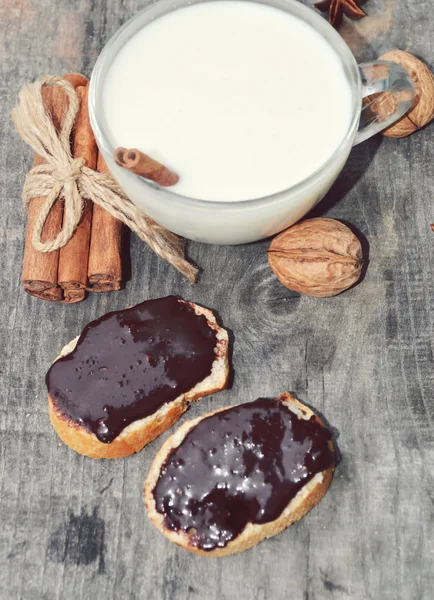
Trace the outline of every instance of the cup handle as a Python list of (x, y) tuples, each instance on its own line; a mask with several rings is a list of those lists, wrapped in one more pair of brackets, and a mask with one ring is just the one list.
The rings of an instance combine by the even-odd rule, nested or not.
[(373, 99), (362, 107), (358, 131), (355, 138), (354, 145), (366, 140), (389, 126), (401, 118), (411, 108), (415, 93), (413, 83), (407, 71), (400, 65), (393, 62), (379, 60), (358, 65), (362, 82), (362, 98), (380, 93), (385, 93), (381, 96)]

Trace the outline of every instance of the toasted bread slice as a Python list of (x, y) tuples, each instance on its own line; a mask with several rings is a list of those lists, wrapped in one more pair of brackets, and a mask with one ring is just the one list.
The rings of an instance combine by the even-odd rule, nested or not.
[[(279, 533), (296, 521), (300, 519), (318, 503), (326, 492), (332, 480), (335, 465), (317, 474), (296, 494), (276, 520), (262, 524), (254, 524), (249, 522), (239, 535), (227, 543), (225, 547), (206, 551), (192, 544), (192, 540), (189, 534), (183, 530), (173, 531), (166, 526), (164, 516), (157, 511), (154, 494), (154, 490), (159, 479), (161, 470), (171, 450), (179, 446), (190, 431), (201, 421), (205, 418), (233, 407), (228, 407), (211, 412), (204, 416), (185, 423), (165, 442), (157, 454), (151, 467), (144, 489), (144, 498), (149, 517), (156, 527), (162, 533), (171, 541), (185, 549), (196, 554), (209, 557), (219, 557), (226, 556), (243, 551), (254, 546), (266, 538), (271, 537)], [(287, 393), (283, 393), (275, 400), (283, 403), (299, 418), (309, 420), (313, 415), (319, 423), (323, 424), (319, 417), (307, 407)], [(331, 440), (329, 444), (330, 450), (334, 452), (334, 446)]]
[[(140, 451), (145, 446), (173, 425), (187, 409), (189, 402), (200, 399), (201, 397), (215, 393), (225, 388), (227, 384), (229, 371), (228, 356), (228, 333), (218, 325), (212, 311), (191, 302), (185, 302), (192, 307), (197, 315), (204, 315), (207, 320), (208, 326), (216, 332), (217, 343), (215, 351), (216, 355), (210, 374), (186, 393), (179, 396), (174, 400), (164, 405), (151, 415), (130, 424), (110, 443), (101, 443), (96, 436), (78, 423), (72, 421), (61, 413), (52, 397), (48, 396), (48, 406), (51, 423), (62, 441), (72, 449), (79, 453), (92, 458), (120, 458), (128, 456)], [(77, 337), (65, 346), (58, 358), (73, 352), (79, 338)]]

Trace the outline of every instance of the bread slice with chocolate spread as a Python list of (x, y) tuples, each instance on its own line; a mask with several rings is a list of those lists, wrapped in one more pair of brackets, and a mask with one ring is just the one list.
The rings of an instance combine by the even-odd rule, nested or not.
[(210, 557), (220, 557), (243, 551), (280, 532), (301, 518), (321, 500), (331, 483), (336, 462), (332, 435), (315, 413), (287, 392), (274, 399), (259, 399), (254, 402), (224, 408), (183, 424), (163, 445), (155, 457), (145, 484), (144, 497), (149, 517), (159, 531), (171, 541), (191, 552)]
[(210, 310), (175, 297), (169, 297), (146, 302), (126, 310), (114, 312), (88, 324), (81, 335), (67, 344), (47, 374), (49, 419), (61, 440), (78, 453), (94, 458), (121, 458), (137, 452), (173, 425), (187, 409), (188, 403), (226, 388), (229, 373), (227, 332), (217, 324), (214, 314)]

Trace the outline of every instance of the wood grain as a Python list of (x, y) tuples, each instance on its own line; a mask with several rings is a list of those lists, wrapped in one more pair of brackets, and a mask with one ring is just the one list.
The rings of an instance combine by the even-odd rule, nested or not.
[[(21, 184), (33, 158), (21, 143), (8, 118), (19, 87), (40, 75), (82, 70), (88, 75), (103, 44), (125, 20), (146, 4), (146, 0), (72, 0), (63, 3), (52, 0), (0, 1), (0, 62), (0, 111), (2, 142), (0, 149), (0, 266), (1, 270), (0, 421), (0, 598), (35, 600), (114, 598), (161, 600), (398, 600), (431, 600), (434, 587), (434, 489), (433, 250), (434, 126), (402, 141), (374, 139), (355, 148), (340, 179), (313, 214), (339, 218), (355, 226), (369, 241), (369, 265), (363, 283), (342, 295), (325, 300), (301, 297), (280, 286), (267, 265), (264, 242), (240, 247), (218, 247), (189, 243), (189, 256), (204, 268), (199, 284), (191, 288), (176, 271), (158, 259), (143, 242), (131, 235), (132, 278), (118, 294), (92, 294), (85, 302), (71, 306), (43, 302), (23, 294), (20, 283), (25, 218), (20, 205)], [(167, 542), (150, 524), (143, 509), (142, 486), (153, 457), (166, 435), (132, 458), (109, 462), (88, 460), (64, 448), (52, 430), (47, 415), (44, 374), (62, 346), (90, 320), (106, 312), (171, 292), (215, 309), (233, 335), (234, 382), (232, 389), (196, 403), (181, 421), (203, 414), (213, 408), (287, 390), (318, 409), (336, 430), (342, 458), (330, 490), (317, 508), (286, 532), (241, 555), (212, 561), (192, 556)], [(369, 0), (365, 7), (376, 33), (368, 36), (368, 18), (345, 26), (346, 39), (353, 44), (359, 59), (368, 60), (395, 46), (433, 62), (431, 4), (427, 1)]]

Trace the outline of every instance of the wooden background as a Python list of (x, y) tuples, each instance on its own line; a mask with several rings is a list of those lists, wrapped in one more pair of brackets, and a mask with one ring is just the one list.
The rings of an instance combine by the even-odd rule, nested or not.
[[(433, 598), (434, 581), (433, 288), (433, 253), (434, 125), (408, 139), (397, 141), (378, 137), (355, 148), (343, 175), (314, 213), (336, 217), (355, 225), (369, 243), (369, 266), (363, 283), (341, 296), (323, 300), (297, 296), (279, 284), (266, 264), (266, 242), (239, 247), (216, 247), (189, 243), (189, 255), (204, 269), (197, 287), (190, 287), (173, 269), (159, 260), (135, 236), (131, 236), (131, 279), (120, 293), (93, 296), (77, 306), (54, 305), (24, 295), (20, 283), (25, 218), (20, 203), (21, 186), (32, 159), (8, 120), (20, 86), (41, 75), (81, 70), (88, 75), (105, 42), (125, 20), (146, 4), (146, 0), (0, 0), (0, 235), (1, 295), (0, 420), (1, 442), (0, 471), (0, 597), (6, 599), (69, 599), (112, 598), (254, 600), (380, 600), (420, 600)], [(167, 433), (133, 458), (114, 461), (96, 461), (79, 456), (60, 443), (47, 418), (44, 374), (61, 347), (78, 333), (86, 323), (104, 312), (170, 293), (213, 307), (234, 335), (233, 362), (235, 374), (233, 388), (194, 405), (182, 421), (221, 406), (288, 390), (323, 413), (336, 429), (342, 460), (327, 496), (306, 518), (280, 535), (243, 554), (223, 559), (206, 559), (190, 555), (166, 541), (148, 521), (142, 503), (142, 485), (152, 459)], [(368, 60), (395, 46), (415, 53), (434, 66), (433, 0), (370, 0), (365, 6), (370, 16), (357, 24), (348, 23), (340, 30), (359, 60)]]

